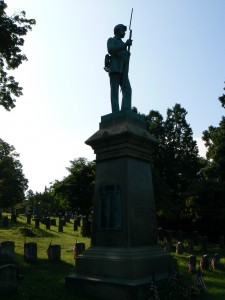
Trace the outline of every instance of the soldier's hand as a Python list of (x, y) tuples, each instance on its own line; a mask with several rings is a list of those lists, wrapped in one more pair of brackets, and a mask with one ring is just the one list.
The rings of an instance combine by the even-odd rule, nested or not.
[(125, 44), (127, 45), (125, 46), (131, 46), (132, 44), (132, 40), (130, 39), (128, 39)]

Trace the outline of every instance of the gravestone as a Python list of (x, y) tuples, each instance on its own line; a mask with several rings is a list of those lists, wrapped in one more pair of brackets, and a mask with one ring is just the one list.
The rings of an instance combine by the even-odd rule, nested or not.
[(35, 229), (39, 229), (40, 227), (40, 220), (37, 218), (35, 218)]
[(76, 220), (77, 224), (77, 226), (79, 226), (80, 228), (81, 224), (81, 217), (79, 215)]
[(51, 224), (50, 217), (46, 217), (45, 220), (46, 229), (49, 230), (50, 230)]
[(50, 223), (52, 226), (56, 226), (56, 219), (51, 219)]
[(85, 251), (85, 243), (77, 242), (76, 242), (74, 246), (73, 253), (74, 253), (74, 257), (75, 259), (81, 254)]
[(184, 250), (184, 247), (182, 242), (181, 241), (177, 243), (176, 248), (176, 253), (179, 254), (183, 254)]
[(209, 258), (207, 254), (205, 254), (205, 256), (204, 254), (200, 260), (200, 269), (203, 270), (208, 270), (209, 266)]
[(63, 232), (64, 222), (61, 218), (59, 221), (58, 232)]
[(77, 231), (78, 229), (77, 221), (75, 219), (74, 221), (74, 226), (73, 227), (74, 231)]
[(27, 224), (31, 225), (29, 224), (31, 224), (31, 214), (29, 212), (27, 215)]
[(2, 241), (0, 245), (0, 261), (3, 263), (7, 263), (14, 262), (15, 248), (15, 243), (12, 241)]
[(68, 213), (66, 213), (64, 217), (66, 221), (66, 222), (70, 223), (70, 214)]
[(19, 272), (19, 270), (17, 266), (13, 264), (7, 264), (0, 267), (0, 294), (5, 293), (12, 293), (16, 291), (18, 286)]
[(36, 215), (36, 218), (40, 220), (42, 220), (42, 207), (40, 203), (36, 203), (34, 206), (33, 211), (33, 215)]
[(188, 258), (188, 271), (191, 273), (195, 273), (196, 269), (196, 256), (194, 255), (190, 255)]
[(54, 262), (59, 262), (61, 259), (61, 245), (55, 244), (50, 244), (48, 249), (47, 252), (49, 261)]
[(151, 161), (151, 150), (158, 141), (150, 135), (146, 128), (144, 117), (129, 110), (125, 110), (102, 117), (99, 130), (85, 142), (94, 149), (96, 156), (96, 170), (95, 187), (93, 199), (93, 216), (91, 246), (76, 258), (75, 274), (65, 277), (66, 286), (80, 287), (89, 294), (95, 293), (97, 299), (128, 299), (127, 292), (131, 288), (138, 292), (149, 283), (149, 279), (154, 272), (156, 280), (168, 277), (168, 269), (174, 269), (175, 263), (171, 255), (167, 253), (158, 245), (156, 216), (152, 182)]
[(8, 227), (8, 216), (4, 216), (3, 219), (3, 227)]
[(13, 223), (17, 223), (17, 216), (15, 212), (13, 211), (11, 214), (11, 220)]
[(83, 217), (82, 222), (82, 224), (81, 233), (83, 237), (90, 237), (91, 235), (91, 222), (85, 217)]
[(215, 252), (214, 257), (217, 263), (219, 263), (221, 258), (219, 254), (217, 252), (216, 254)]
[(194, 252), (194, 242), (191, 240), (188, 241), (187, 252), (191, 254)]
[(37, 260), (37, 243), (33, 242), (29, 242), (24, 244), (24, 260), (29, 263), (35, 263)]

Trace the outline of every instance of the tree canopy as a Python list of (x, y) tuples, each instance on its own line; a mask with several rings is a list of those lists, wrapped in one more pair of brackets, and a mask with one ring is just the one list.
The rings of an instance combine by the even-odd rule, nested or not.
[(7, 6), (4, 2), (0, 2), (0, 64), (0, 104), (7, 110), (12, 110), (15, 106), (15, 101), (16, 101), (14, 97), (18, 97), (22, 95), (22, 87), (20, 87), (18, 82), (16, 81), (14, 77), (9, 74), (8, 71), (13, 70), (19, 67), (22, 63), (22, 62), (27, 60), (26, 55), (22, 53), (21, 47), (24, 45), (24, 41), (23, 36), (25, 36), (29, 30), (32, 30), (32, 26), (36, 23), (34, 19), (27, 19), (25, 11), (22, 11), (11, 16), (7, 16), (6, 11)]
[(17, 204), (23, 201), (25, 197), (25, 192), (28, 186), (28, 181), (23, 174), (22, 165), (18, 159), (19, 155), (15, 150), (15, 148), (7, 143), (0, 139), (0, 208), (7, 208), (12, 207)]
[(89, 215), (92, 205), (92, 196), (94, 188), (95, 170), (95, 165), (94, 161), (90, 162), (85, 158), (81, 157), (70, 161), (71, 166), (67, 168), (69, 175), (61, 181), (56, 181), (51, 187), (51, 191), (54, 196), (62, 201), (62, 198), (72, 210), (78, 210), (85, 215)]

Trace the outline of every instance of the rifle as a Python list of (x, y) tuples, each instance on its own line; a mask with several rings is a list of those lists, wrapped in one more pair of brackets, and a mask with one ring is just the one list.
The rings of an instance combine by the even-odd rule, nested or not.
[[(133, 12), (133, 8), (132, 8), (130, 20), (129, 29), (130, 33), (129, 34), (129, 39), (132, 39), (132, 32), (131, 25)], [(130, 52), (130, 46), (128, 46), (128, 52)]]

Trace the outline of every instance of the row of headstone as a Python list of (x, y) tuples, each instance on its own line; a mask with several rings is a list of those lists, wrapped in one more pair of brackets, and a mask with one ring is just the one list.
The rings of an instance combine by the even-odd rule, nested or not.
[[(203, 270), (208, 270), (210, 266), (210, 261), (211, 263), (211, 267), (214, 269), (217, 269), (219, 265), (220, 261), (220, 255), (217, 253), (215, 253), (211, 259), (211, 262), (210, 260), (207, 254), (203, 255), (200, 260), (199, 265), (200, 269)], [(194, 273), (196, 272), (196, 268), (197, 260), (195, 255), (190, 255), (187, 262), (188, 270), (190, 273)]]
[[(181, 231), (165, 230), (161, 229), (163, 228), (158, 228), (158, 237), (160, 242), (168, 242), (173, 243), (180, 242), (184, 242), (184, 240), (192, 241), (193, 245), (200, 246), (202, 246), (202, 252), (206, 252), (207, 254), (207, 249), (208, 241), (207, 236), (202, 236), (196, 231), (195, 231), (191, 233), (186, 233)], [(220, 235), (218, 239), (218, 241), (220, 248), (224, 248), (225, 246), (225, 240), (223, 235)]]
[[(0, 244), (0, 259), (1, 263), (10, 263), (14, 262), (15, 250), (15, 243), (12, 241), (5, 241)], [(35, 263), (37, 260), (37, 243), (33, 242), (25, 242), (24, 245), (24, 260), (29, 263)], [(61, 259), (61, 245), (57, 244), (54, 244), (50, 243), (48, 248), (46, 252), (47, 252), (48, 257), (49, 261), (55, 262), (56, 261), (60, 261)], [(82, 253), (85, 249), (85, 244), (83, 243), (78, 243), (76, 242), (73, 249), (74, 257), (76, 257)]]
[[(184, 254), (182, 253), (186, 252), (191, 254), (194, 253), (195, 248), (194, 243), (191, 239), (187, 244), (187, 247), (185, 247), (182, 241), (179, 241), (176, 245), (174, 249), (172, 242), (166, 242), (164, 245), (164, 250), (169, 253), (174, 251), (178, 254)], [(202, 250), (201, 250), (203, 254), (206, 254), (208, 249), (207, 246), (207, 241), (205, 240), (203, 240), (202, 245)]]

